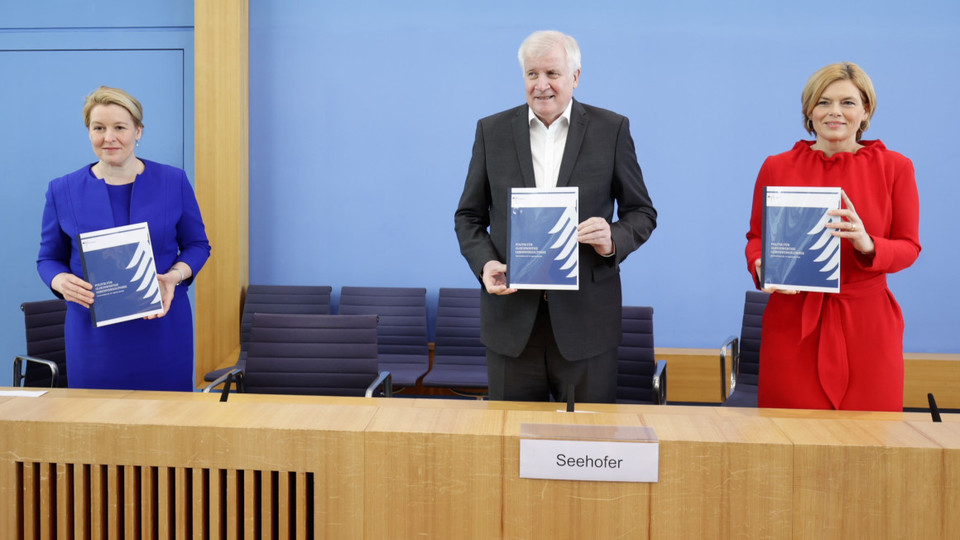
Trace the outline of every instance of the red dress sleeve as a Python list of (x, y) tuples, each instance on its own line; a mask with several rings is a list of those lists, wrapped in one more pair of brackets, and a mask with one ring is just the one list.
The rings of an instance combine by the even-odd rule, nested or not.
[(919, 199), (913, 164), (909, 159), (898, 154), (891, 152), (894, 163), (892, 188), (890, 193), (892, 209), (891, 221), (889, 231), (868, 231), (875, 244), (875, 252), (873, 257), (857, 256), (857, 263), (863, 270), (875, 272), (890, 273), (897, 272), (912, 265), (918, 257), (921, 250), (919, 239)]
[(760, 290), (761, 286), (755, 271), (755, 261), (762, 258), (762, 223), (764, 188), (769, 185), (770, 171), (770, 159), (767, 158), (760, 170), (754, 189), (750, 227), (747, 233), (747, 243), (745, 251), (748, 271), (753, 279), (756, 287)]

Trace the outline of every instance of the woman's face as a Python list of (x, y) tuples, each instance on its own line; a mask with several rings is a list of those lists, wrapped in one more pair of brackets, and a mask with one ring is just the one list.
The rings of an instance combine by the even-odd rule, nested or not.
[(845, 147), (857, 145), (856, 136), (862, 122), (867, 115), (859, 89), (850, 80), (837, 80), (827, 87), (815, 105), (810, 117), (818, 140)]
[(142, 127), (137, 126), (132, 116), (125, 108), (115, 104), (95, 105), (90, 112), (89, 135), (94, 152), (104, 164), (118, 167), (127, 164), (130, 160), (135, 159), (134, 148), (142, 133)]

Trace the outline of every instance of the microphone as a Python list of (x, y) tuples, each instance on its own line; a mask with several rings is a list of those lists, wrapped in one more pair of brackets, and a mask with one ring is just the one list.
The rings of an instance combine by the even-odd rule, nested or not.
[(932, 393), (927, 394), (930, 411), (932, 418), (932, 422), (942, 422), (939, 410), (934, 397)]
[(231, 372), (227, 377), (224, 384), (224, 388), (221, 394), (219, 401), (222, 402), (227, 402), (234, 376)]
[(566, 412), (575, 412), (574, 397), (574, 384), (569, 384), (568, 387), (567, 405)]

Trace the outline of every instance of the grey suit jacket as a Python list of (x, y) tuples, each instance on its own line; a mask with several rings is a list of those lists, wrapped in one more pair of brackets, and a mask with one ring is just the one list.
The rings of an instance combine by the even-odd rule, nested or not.
[[(548, 304), (554, 333), (561, 354), (571, 361), (598, 355), (617, 346), (621, 338), (621, 310), (622, 304), (619, 264), (649, 238), (656, 225), (656, 214), (642, 178), (627, 118), (607, 110), (582, 104), (574, 100), (567, 139), (559, 173), (557, 186), (578, 186), (580, 218), (601, 217), (610, 222), (616, 253), (613, 257), (603, 258), (589, 245), (580, 245), (579, 291), (550, 291)], [(475, 276), (479, 277), (486, 262), (493, 260), (504, 262), (507, 251), (507, 220), (509, 188), (514, 187), (536, 187), (529, 136), (528, 105), (520, 106), (479, 120), (471, 159), (463, 191), (455, 217), (455, 227), (461, 250)], [(522, 290), (506, 296), (489, 295), (484, 289), (481, 293), (482, 340), (489, 349), (508, 356), (518, 356), (527, 344), (542, 295), (540, 291)], [(618, 220), (613, 221), (615, 200)]]

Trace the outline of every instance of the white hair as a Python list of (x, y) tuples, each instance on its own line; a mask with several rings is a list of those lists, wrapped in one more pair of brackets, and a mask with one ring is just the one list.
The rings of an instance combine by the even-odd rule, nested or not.
[(550, 52), (558, 42), (563, 46), (571, 74), (581, 68), (581, 53), (578, 44), (573, 37), (554, 30), (545, 30), (532, 33), (522, 43), (518, 52), (518, 58), (522, 69), (526, 70), (525, 61), (528, 57), (535, 57), (542, 56)]

